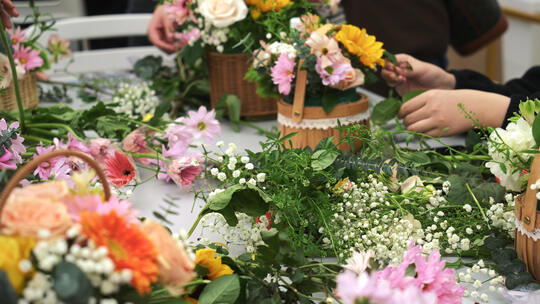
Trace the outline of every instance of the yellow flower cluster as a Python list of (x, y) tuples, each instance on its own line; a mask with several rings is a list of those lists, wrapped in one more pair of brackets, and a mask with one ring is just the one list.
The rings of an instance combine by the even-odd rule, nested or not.
[(376, 41), (376, 37), (372, 35), (368, 35), (365, 29), (361, 29), (352, 25), (343, 25), (335, 36), (335, 39), (343, 44), (348, 51), (353, 54), (358, 56), (361, 63), (374, 69), (376, 64), (383, 66), (385, 62), (383, 58), (384, 49), (382, 47), (384, 43)]
[(258, 19), (262, 13), (273, 11), (278, 11), (282, 8), (292, 4), (292, 0), (245, 0), (246, 4), (252, 6), (251, 11), (251, 15), (254, 20)]
[(20, 262), (23, 260), (29, 260), (31, 251), (36, 243), (33, 238), (16, 237), (8, 236), (0, 236), (0, 270), (4, 271), (9, 279), (15, 291), (20, 295), (24, 286), (24, 282), (28, 274), (29, 273), (23, 273), (19, 266)]
[(205, 266), (209, 269), (208, 277), (211, 281), (224, 275), (233, 274), (233, 271), (228, 265), (222, 264), (220, 257), (216, 257), (216, 252), (212, 249), (206, 248), (208, 249), (200, 249), (196, 251), (196, 259), (195, 263)]

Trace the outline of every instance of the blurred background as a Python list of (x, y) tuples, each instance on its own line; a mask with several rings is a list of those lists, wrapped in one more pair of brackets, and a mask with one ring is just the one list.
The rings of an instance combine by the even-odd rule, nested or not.
[[(504, 82), (510, 79), (521, 76), (529, 67), (540, 64), (540, 0), (498, 0), (509, 23), (508, 29), (500, 38), (470, 56), (461, 56), (449, 47), (448, 52), (449, 68), (468, 68), (484, 73), (496, 81)], [(156, 1), (150, 0), (36, 0), (36, 4), (43, 14), (49, 14), (58, 19), (72, 17), (135, 12), (130, 5), (130, 1), (137, 2), (145, 2), (146, 10), (149, 14)], [(142, 37), (136, 41), (127, 38), (121, 38), (92, 40), (83, 44), (82, 48), (109, 48), (144, 43), (146, 38)], [(22, 16), (14, 20), (18, 23), (25, 23), (24, 16), (30, 13), (28, 1), (22, 0), (13, 0)]]

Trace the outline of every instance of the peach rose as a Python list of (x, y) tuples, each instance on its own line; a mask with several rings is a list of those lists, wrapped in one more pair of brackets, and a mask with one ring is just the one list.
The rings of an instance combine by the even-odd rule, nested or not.
[(245, 0), (204, 0), (200, 5), (200, 10), (202, 15), (212, 24), (217, 27), (226, 27), (236, 22), (244, 19), (248, 13), (248, 9), (244, 1)]
[(11, 193), (1, 214), (0, 221), (6, 233), (13, 233), (17, 235), (24, 236), (38, 237), (38, 232), (46, 230), (49, 232), (51, 237), (63, 235), (72, 224), (71, 219), (63, 202), (70, 194), (67, 185), (64, 181), (54, 181), (50, 182), (30, 185), (23, 188), (17, 188)]
[(184, 285), (192, 280), (195, 276), (193, 271), (195, 266), (194, 262), (188, 257), (185, 251), (163, 226), (151, 220), (145, 220), (140, 227), (149, 237), (154, 243), (159, 252), (158, 263), (160, 280), (171, 294), (175, 296), (181, 295), (184, 291)]

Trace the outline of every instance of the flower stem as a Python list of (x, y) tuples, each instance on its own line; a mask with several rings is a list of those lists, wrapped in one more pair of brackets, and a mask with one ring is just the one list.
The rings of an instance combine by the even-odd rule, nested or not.
[(208, 213), (204, 212), (209, 209), (205, 206), (200, 212), (196, 220), (190, 229), (187, 235), (188, 239), (190, 237), (198, 225), (201, 219)]
[(12, 78), (19, 112), (19, 121), (22, 133), (26, 132), (26, 126), (24, 114), (24, 110), (21, 97), (16, 68), (15, 63), (12, 52), (11, 53), (11, 48), (8, 42), (5, 29), (5, 25), (0, 17), (0, 26), (2, 27), (0, 30), (0, 36), (7, 55), (9, 61), (12, 74)]
[(43, 143), (49, 144), (49, 145), (53, 143), (53, 141), (48, 139), (36, 136), (30, 135), (25, 135), (24, 138), (31, 141)]
[(477, 206), (479, 209), (488, 227), (489, 228), (490, 228), (489, 221), (484, 212), (479, 202), (472, 191), (468, 183), (466, 183), (467, 190), (468, 190)]
[(270, 131), (264, 129), (252, 123), (246, 121), (240, 120), (239, 119), (238, 124), (239, 124), (247, 126), (252, 128), (255, 129), (262, 134), (266, 135), (266, 136), (274, 138), (276, 135), (276, 134)]
[(76, 134), (74, 130), (69, 126), (64, 124), (56, 123), (33, 123), (28, 125), (29, 128), (48, 128), (50, 129), (55, 128), (59, 129), (60, 128), (64, 129), (68, 132), (72, 134), (77, 140), (82, 141), (84, 140)]

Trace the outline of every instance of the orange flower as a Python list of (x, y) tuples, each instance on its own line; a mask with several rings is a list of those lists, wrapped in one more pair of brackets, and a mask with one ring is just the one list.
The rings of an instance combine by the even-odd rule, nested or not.
[(376, 37), (368, 34), (365, 29), (361, 29), (352, 25), (343, 25), (340, 30), (335, 36), (336, 40), (342, 43), (349, 52), (358, 56), (361, 63), (375, 70), (375, 64), (382, 66), (384, 66), (384, 59), (382, 58), (384, 51), (382, 42), (377, 42)]
[(158, 252), (149, 237), (134, 224), (127, 222), (113, 210), (109, 214), (101, 215), (94, 213), (83, 212), (80, 214), (83, 233), (98, 246), (104, 246), (108, 249), (109, 257), (114, 262), (116, 270), (130, 270), (132, 274), (132, 284), (139, 294), (150, 293), (150, 284), (156, 281), (159, 273), (157, 263)]
[(205, 249), (200, 249), (196, 251), (196, 259), (195, 263), (205, 266), (209, 269), (208, 277), (211, 281), (224, 275), (233, 274), (233, 270), (227, 265), (221, 263), (221, 258), (216, 256), (216, 252), (212, 249), (207, 248)]
[(195, 275), (193, 271), (195, 266), (193, 261), (189, 258), (186, 252), (164, 227), (158, 223), (147, 219), (142, 223), (141, 228), (154, 242), (159, 252), (159, 256), (158, 260), (159, 264), (159, 276), (161, 282), (173, 296), (178, 296), (185, 292), (184, 285), (193, 279)]
[(254, 6), (256, 6), (258, 10), (262, 12), (279, 11), (281, 8), (292, 4), (292, 0), (245, 0), (246, 4)]

